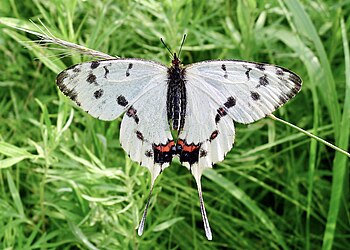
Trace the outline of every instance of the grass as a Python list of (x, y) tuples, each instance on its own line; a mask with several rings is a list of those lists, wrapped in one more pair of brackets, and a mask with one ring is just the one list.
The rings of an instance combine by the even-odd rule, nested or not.
[[(206, 241), (202, 224), (195, 181), (187, 170), (176, 161), (156, 181), (143, 237), (137, 236), (136, 230), (148, 194), (150, 178), (148, 171), (131, 161), (124, 153), (119, 144), (119, 128), (121, 117), (112, 122), (99, 121), (78, 109), (58, 91), (54, 82), (57, 74), (66, 67), (92, 58), (75, 54), (62, 58), (57, 50), (44, 49), (34, 44), (23, 43), (37, 38), (0, 24), (0, 249), (217, 249), (347, 249), (350, 243), (349, 194), (349, 160), (347, 156), (328, 147), (279, 122), (266, 118), (250, 125), (236, 125), (236, 139), (234, 148), (223, 161), (204, 173), (202, 183), (207, 211), (213, 234), (213, 241)], [(88, 1), (66, 0), (58, 1), (30, 0), (19, 1), (5, 0), (0, 7), (0, 22), (12, 23), (24, 28), (36, 28), (28, 21), (40, 19), (56, 37), (113, 55), (150, 59), (169, 64), (169, 55), (158, 39), (163, 37), (171, 49), (177, 50), (184, 32), (189, 34), (181, 55), (184, 64), (210, 59), (240, 59), (271, 63), (287, 67), (300, 75), (304, 81), (302, 91), (289, 103), (273, 114), (308, 131), (349, 152), (350, 110), (350, 72), (349, 36), (350, 26), (350, 1), (337, 2), (326, 0), (301, 2), (296, 0), (256, 1), (161, 1)]]

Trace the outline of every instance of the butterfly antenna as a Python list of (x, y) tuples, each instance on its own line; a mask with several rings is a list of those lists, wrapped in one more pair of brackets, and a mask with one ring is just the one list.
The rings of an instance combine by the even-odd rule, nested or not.
[(160, 39), (162, 43), (171, 55), (172, 59), (173, 58), (173, 54), (164, 41), (163, 38), (160, 38)]
[(180, 56), (184, 42), (185, 42), (186, 38), (186, 36), (188, 35), (184, 34), (180, 48), (178, 54), (179, 59), (180, 57)]
[(143, 233), (145, 221), (146, 218), (149, 205), (152, 194), (153, 188), (153, 183), (152, 183), (149, 195), (147, 201), (144, 211), (143, 215), (138, 228), (138, 234), (140, 237)]

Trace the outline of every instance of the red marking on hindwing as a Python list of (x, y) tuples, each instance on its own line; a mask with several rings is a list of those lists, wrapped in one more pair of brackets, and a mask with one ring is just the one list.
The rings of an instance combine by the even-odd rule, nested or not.
[(161, 152), (170, 152), (172, 147), (175, 145), (174, 141), (172, 141), (174, 140), (170, 141), (166, 144), (165, 145), (159, 144), (161, 145), (155, 145), (154, 148), (155, 149)]
[(178, 140), (177, 143), (178, 144), (182, 147), (182, 151), (191, 152), (192, 152), (199, 149), (200, 147), (200, 145), (195, 145), (197, 144), (192, 143), (188, 145), (182, 140)]

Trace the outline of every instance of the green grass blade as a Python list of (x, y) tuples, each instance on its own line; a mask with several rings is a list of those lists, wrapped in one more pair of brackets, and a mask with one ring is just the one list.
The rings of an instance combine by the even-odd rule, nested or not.
[(243, 190), (239, 188), (233, 183), (220, 174), (211, 169), (204, 172), (204, 176), (223, 188), (225, 191), (244, 204), (246, 208), (252, 212), (257, 218), (259, 218), (262, 224), (265, 225), (266, 229), (269, 230), (276, 239), (276, 242), (284, 249), (288, 249), (287, 245), (282, 236), (276, 228), (274, 224), (268, 217), (263, 210), (260, 209), (255, 203)]
[[(345, 76), (344, 68), (349, 68), (349, 53), (345, 45), (350, 28), (348, 1), (254, 0), (224, 1), (156, 1), (152, 0), (136, 1), (90, 1), (4, 0), (0, 6), (0, 164), (0, 219), (0, 249), (209, 249), (322, 249), (348, 249), (350, 227), (348, 218), (349, 204), (348, 170), (344, 158), (348, 157), (349, 105), (349, 75)], [(131, 161), (118, 142), (121, 117), (112, 122), (100, 121), (89, 116), (60, 94), (55, 83), (55, 73), (76, 63), (88, 61), (92, 58), (109, 59), (119, 55), (124, 58), (142, 58), (170, 65), (169, 55), (158, 38), (163, 37), (173, 52), (177, 51), (184, 33), (189, 34), (180, 57), (184, 65), (206, 60), (225, 59), (243, 59), (276, 64), (290, 69), (303, 79), (303, 89), (294, 99), (274, 114), (295, 125), (295, 129), (270, 119), (264, 119), (249, 125), (235, 124), (236, 132), (235, 146), (222, 163), (205, 173), (203, 188), (208, 216), (213, 232), (213, 241), (208, 242), (205, 238), (196, 189), (190, 173), (175, 158), (171, 167), (165, 170), (157, 181), (154, 197), (143, 237), (137, 237), (137, 228), (149, 190), (149, 174), (146, 169)], [(40, 40), (44, 48), (38, 47), (31, 40)], [(341, 14), (346, 21), (340, 24)]]
[(26, 150), (22, 148), (15, 146), (9, 143), (4, 142), (0, 142), (0, 154), (7, 155), (5, 156), (12, 157), (32, 157), (33, 155)]
[(9, 171), (6, 171), (6, 175), (10, 192), (11, 195), (16, 208), (19, 215), (23, 218), (25, 218), (25, 215), (23, 206), (19, 192), (17, 188)]
[[(341, 206), (342, 198), (345, 189), (345, 194), (348, 194), (347, 190), (349, 189), (348, 182), (345, 182), (345, 178), (349, 175), (348, 162), (348, 158), (344, 155), (338, 152), (337, 151), (335, 158), (333, 168), (333, 177), (331, 193), (330, 206), (328, 211), (327, 222), (325, 233), (323, 239), (323, 250), (330, 250), (332, 249), (336, 232), (337, 220), (341, 218), (338, 217)], [(340, 132), (341, 130), (341, 134), (339, 142), (339, 146), (345, 148), (349, 148), (350, 120), (350, 59), (349, 46), (346, 27), (343, 18), (341, 21), (341, 27), (343, 42), (345, 62), (345, 70), (346, 82), (345, 97), (342, 118)]]
[[(293, 22), (298, 32), (309, 38), (309, 40), (313, 42), (321, 65), (320, 71), (318, 73), (323, 80), (319, 82), (317, 86), (322, 97), (325, 103), (327, 103), (326, 107), (329, 109), (328, 112), (331, 117), (335, 127), (339, 127), (340, 123), (340, 108), (338, 104), (338, 100), (337, 93), (331, 67), (324, 47), (315, 27), (310, 18), (303, 7), (298, 0), (284, 0), (284, 3), (288, 8), (293, 18)], [(335, 137), (339, 139), (339, 131), (335, 129)]]

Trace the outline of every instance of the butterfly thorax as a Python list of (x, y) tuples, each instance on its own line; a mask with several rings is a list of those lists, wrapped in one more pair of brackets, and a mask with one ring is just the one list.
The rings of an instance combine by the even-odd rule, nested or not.
[(187, 100), (186, 99), (185, 74), (185, 69), (181, 66), (181, 62), (177, 57), (175, 52), (172, 62), (172, 66), (168, 69), (168, 79), (167, 102), (167, 118), (169, 123), (174, 130), (180, 131), (183, 129), (185, 121), (186, 107)]

